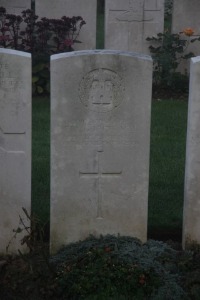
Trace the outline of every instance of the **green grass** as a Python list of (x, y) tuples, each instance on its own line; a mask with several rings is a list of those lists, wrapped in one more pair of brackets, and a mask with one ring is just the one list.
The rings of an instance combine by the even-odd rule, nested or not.
[[(183, 195), (184, 175), (185, 149), (186, 128), (187, 118), (187, 101), (181, 101), (167, 100), (165, 101), (153, 101), (152, 106), (151, 144), (150, 176), (149, 193), (149, 231), (150, 235), (155, 236), (157, 232), (164, 236), (168, 232), (173, 235), (173, 232), (181, 232), (182, 220)], [(37, 98), (33, 98), (33, 156), (32, 161), (33, 165), (32, 170), (32, 209), (34, 213), (38, 215), (43, 222), (49, 222), (50, 176), (50, 106), (49, 99)]]
[(187, 101), (180, 101), (166, 100), (168, 101), (153, 102), (152, 109), (151, 142), (150, 176), (149, 193), (149, 229), (151, 233), (156, 231), (162, 233), (168, 231), (170, 232), (177, 231), (181, 232), (182, 222), (183, 193), (184, 187), (184, 175), (185, 153), (186, 128), (187, 122)]
[(32, 127), (32, 212), (39, 217), (42, 222), (45, 223), (49, 221), (50, 195), (50, 103), (48, 98), (34, 98), (33, 101), (32, 112), (33, 110), (32, 122), (33, 126)]

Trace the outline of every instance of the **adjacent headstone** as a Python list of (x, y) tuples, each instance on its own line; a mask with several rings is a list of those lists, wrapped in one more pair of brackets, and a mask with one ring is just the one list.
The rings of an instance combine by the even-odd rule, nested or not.
[(53, 55), (51, 59), (51, 169), (51, 252), (55, 253), (62, 245), (81, 240), (92, 234), (96, 236), (108, 234), (135, 236), (145, 242), (147, 235), (147, 224), (149, 153), (152, 70), (152, 61), (150, 57), (132, 53), (109, 50), (93, 50)]
[[(193, 0), (191, 3), (191, 0), (173, 0), (172, 26), (172, 33), (178, 33), (183, 32), (184, 29), (189, 28), (193, 29), (194, 31), (194, 35), (190, 37), (188, 36), (184, 36), (184, 34), (181, 35), (181, 37), (186, 39), (189, 41), (200, 35), (200, 20), (199, 16), (200, 8), (200, 1), (198, 0)], [(193, 52), (195, 56), (200, 55), (200, 44), (197, 40), (195, 43), (190, 43), (190, 44), (187, 48), (185, 54), (190, 53), (188, 52)], [(180, 68), (178, 69), (184, 73), (186, 72), (184, 71), (189, 71), (190, 64), (189, 60), (185, 61), (185, 60), (181, 62)]]
[(105, 0), (105, 48), (108, 49), (112, 49), (128, 51), (134, 51), (149, 54), (149, 49), (150, 43), (145, 38), (155, 36), (159, 33), (164, 31), (164, 0), (123, 0), (125, 1), (117, 0)]
[(35, 11), (39, 18), (43, 17), (52, 18), (60, 18), (63, 16), (71, 17), (76, 16), (80, 16), (84, 19), (86, 23), (81, 29), (80, 34), (77, 39), (83, 43), (79, 44), (74, 44), (73, 47), (75, 50), (94, 49), (96, 48), (96, 26), (97, 4), (97, 0), (50, 0), (52, 1), (46, 0), (35, 0)]
[(6, 248), (11, 240), (8, 251), (12, 253), (17, 253), (19, 248), (22, 251), (26, 249), (21, 245), (20, 241), (26, 233), (17, 233), (16, 238), (13, 238), (15, 233), (13, 231), (19, 227), (23, 228), (22, 224), (19, 225), (20, 221), (20, 214), (25, 225), (28, 225), (27, 219), (22, 210), (23, 206), (30, 215), (31, 199), (31, 55), (23, 52), (6, 49), (0, 49), (0, 254), (6, 253)]
[[(31, 0), (0, 0), (0, 7), (4, 7), (6, 9), (6, 13), (9, 14), (19, 15), (22, 16), (22, 11), (29, 9), (31, 9)], [(20, 25), (20, 30), (25, 30), (26, 26), (26, 23), (24, 22), (23, 21)], [(13, 34), (8, 31), (6, 33), (7, 36), (10, 36), (11, 40), (13, 38)]]
[(31, 9), (31, 0), (0, 0), (0, 7), (2, 7), (6, 8), (6, 12), (10, 14), (22, 15), (21, 14), (22, 10)]
[(189, 106), (188, 115), (187, 145), (186, 150), (186, 159), (185, 182), (184, 208), (183, 229), (183, 246), (186, 247), (190, 244), (197, 241), (200, 245), (200, 100), (200, 57), (191, 58), (190, 79)]

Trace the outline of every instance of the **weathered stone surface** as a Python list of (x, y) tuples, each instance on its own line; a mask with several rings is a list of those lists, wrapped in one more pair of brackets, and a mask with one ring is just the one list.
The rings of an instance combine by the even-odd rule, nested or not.
[(145, 38), (155, 36), (160, 32), (163, 32), (164, 26), (164, 0), (123, 0), (125, 1), (117, 0), (105, 0), (105, 49), (112, 49), (128, 51), (132, 51), (149, 54), (149, 41), (148, 43)]
[[(13, 230), (17, 229), (19, 225), (19, 214), (24, 220), (24, 215), (22, 211), (23, 206), (30, 214), (31, 200), (31, 55), (23, 52), (5, 49), (0, 49), (0, 167), (0, 245), (0, 253), (5, 253), (7, 245), (14, 235)], [(22, 248), (20, 241), (24, 234), (17, 234), (16, 239), (13, 239), (9, 248), (9, 252), (17, 253), (17, 250)], [(28, 224), (26, 220), (23, 221)]]
[(97, 236), (101, 234), (117, 234), (135, 236), (145, 242), (147, 233), (147, 223), (149, 152), (150, 120), (152, 73), (152, 62), (150, 56), (144, 56), (132, 53), (107, 50), (97, 51), (81, 51), (56, 55), (51, 57), (51, 152), (51, 253), (56, 252), (62, 245), (83, 239), (92, 234)]
[(92, 49), (96, 49), (96, 20), (97, 4), (97, 0), (50, 0), (52, 1), (46, 0), (35, 0), (35, 9), (36, 13), (39, 17), (56, 18), (60, 18), (65, 15), (66, 17), (81, 16), (86, 22), (86, 26), (85, 24), (81, 29), (78, 39), (83, 43), (79, 44), (74, 44), (73, 48), (76, 50)]
[[(190, 37), (188, 36), (184, 36), (184, 34), (181, 35), (181, 37), (186, 39), (189, 41), (200, 35), (200, 20), (199, 16), (200, 8), (200, 1), (198, 0), (173, 0), (173, 4), (172, 25), (172, 33), (178, 33), (183, 32), (184, 29), (188, 28), (192, 28), (194, 31), (194, 35)], [(189, 45), (184, 53), (185, 54), (190, 53), (188, 52), (193, 52), (195, 56), (196, 56), (200, 55), (200, 44), (197, 40), (195, 43), (190, 43), (190, 45)], [(180, 66), (178, 70), (179, 70), (183, 73), (185, 73), (185, 71), (189, 71), (190, 64), (190, 60), (184, 61), (186, 60), (182, 61)]]
[(187, 139), (186, 158), (185, 185), (184, 206), (183, 231), (183, 245), (184, 247), (189, 243), (193, 241), (200, 243), (200, 128), (200, 85), (200, 57), (196, 57), (191, 59), (190, 77), (190, 92), (189, 99), (188, 122)]
[[(28, 9), (31, 9), (31, 0), (0, 0), (0, 7), (2, 7), (6, 8), (6, 13), (10, 14), (19, 15), (21, 16), (21, 12)], [(24, 22), (23, 21), (20, 25), (20, 30), (25, 30), (26, 26), (26, 23)], [(10, 34), (7, 30), (6, 35), (9, 35), (11, 39), (13, 38), (13, 34)]]
[(2, 7), (6, 8), (7, 13), (12, 14), (20, 15), (23, 10), (30, 9), (31, 7), (31, 0), (0, 0), (0, 7)]

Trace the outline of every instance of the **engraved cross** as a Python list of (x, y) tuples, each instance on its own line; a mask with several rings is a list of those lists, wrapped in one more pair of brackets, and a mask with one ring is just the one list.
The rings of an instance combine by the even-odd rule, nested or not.
[(108, 171), (103, 171), (101, 167), (101, 153), (102, 155), (103, 151), (98, 151), (97, 154), (97, 169), (96, 171), (86, 172), (88, 171), (84, 172), (80, 171), (79, 174), (81, 178), (93, 178), (97, 180), (97, 217), (98, 219), (102, 219), (103, 218), (102, 209), (103, 191), (103, 185), (102, 180), (105, 178), (110, 178), (112, 179), (121, 177), (122, 171), (112, 171), (106, 172)]

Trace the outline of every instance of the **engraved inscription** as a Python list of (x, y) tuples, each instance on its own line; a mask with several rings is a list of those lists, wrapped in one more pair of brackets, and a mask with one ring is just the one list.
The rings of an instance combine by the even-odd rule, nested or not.
[(9, 68), (7, 63), (0, 63), (0, 89), (5, 89), (10, 91), (14, 91), (14, 89), (21, 88), (19, 89), (23, 88), (23, 81), (18, 79), (19, 78), (14, 77), (13, 74), (11, 74), (10, 68)]
[(0, 63), (0, 108), (2, 112), (5, 111), (9, 112), (13, 116), (17, 115), (22, 107), (21, 94), (23, 89), (23, 85), (24, 85), (23, 81), (18, 79), (19, 78), (14, 77), (9, 68), (7, 63)]
[(107, 69), (97, 69), (93, 70), (86, 75), (82, 80), (80, 84), (79, 92), (79, 96), (82, 104), (89, 109), (98, 112), (106, 112), (112, 110), (120, 105), (123, 99), (124, 95), (124, 86), (122, 78), (115, 72)]
[[(21, 147), (20, 145), (24, 137), (21, 137), (17, 140), (16, 134), (24, 134), (25, 130), (24, 124), (26, 119), (25, 114), (26, 102), (27, 100), (24, 96), (24, 92), (25, 82), (22, 78), (21, 73), (21, 69), (20, 71), (17, 65), (16, 67), (11, 63), (7, 63), (8, 59), (4, 59), (4, 56), (0, 61), (0, 125), (3, 133), (0, 132), (1, 137), (1, 141), (2, 147), (4, 147), (6, 151), (20, 149)], [(11, 146), (16, 144), (16, 147)], [(13, 140), (16, 140), (16, 143)]]
[(105, 178), (110, 178), (112, 179), (120, 177), (122, 173), (122, 170), (112, 170), (109, 172), (102, 170), (101, 163), (102, 158), (101, 157), (101, 156), (103, 152), (102, 150), (97, 152), (97, 170), (95, 171), (79, 171), (79, 174), (81, 178), (93, 178), (97, 180), (97, 217), (98, 219), (102, 219), (103, 217), (102, 207), (103, 193), (103, 184), (102, 180)]
[(5, 77), (2, 79), (0, 79), (0, 88), (9, 90), (10, 91), (14, 91), (14, 89), (18, 88), (22, 88), (23, 84), (24, 83), (20, 80), (15, 79), (17, 78), (5, 78)]
[(130, 128), (126, 121), (121, 121), (117, 122), (113, 120), (111, 123), (106, 121), (102, 122), (97, 120), (95, 122), (94, 120), (90, 122), (77, 120), (78, 121), (69, 123), (65, 121), (63, 124), (59, 122), (59, 126), (63, 126), (65, 129), (65, 141), (73, 143), (74, 142), (78, 144), (81, 143), (89, 144), (93, 145), (97, 144), (99, 145), (112, 143), (128, 145), (135, 143), (135, 132), (136, 132), (135, 128)]
[(156, 2), (155, 7), (149, 8), (145, 8), (145, 0), (129, 0), (127, 9), (110, 9), (110, 20), (114, 21), (123, 22), (153, 22), (154, 20), (154, 18), (152, 17), (146, 16), (146, 12), (151, 12), (156, 11), (154, 12), (161, 10), (158, 8), (157, 1)]

